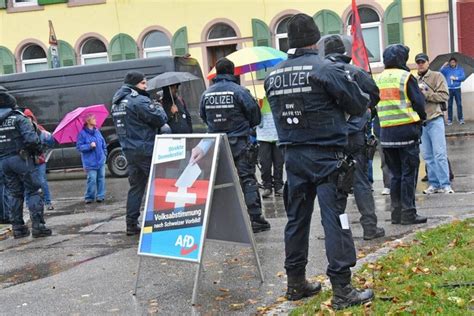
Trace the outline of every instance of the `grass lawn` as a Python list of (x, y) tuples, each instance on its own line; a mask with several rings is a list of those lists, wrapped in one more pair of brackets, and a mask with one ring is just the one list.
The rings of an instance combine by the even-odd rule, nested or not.
[(374, 301), (363, 306), (354, 307), (341, 311), (336, 312), (331, 309), (330, 302), (332, 291), (325, 291), (291, 312), (290, 316), (299, 315), (411, 315), (474, 315), (474, 218), (463, 221), (458, 220), (431, 230), (418, 233), (413, 241), (407, 244), (399, 244), (394, 251), (381, 258), (377, 262), (364, 265), (353, 277), (353, 285), (358, 287), (373, 288), (377, 297)]

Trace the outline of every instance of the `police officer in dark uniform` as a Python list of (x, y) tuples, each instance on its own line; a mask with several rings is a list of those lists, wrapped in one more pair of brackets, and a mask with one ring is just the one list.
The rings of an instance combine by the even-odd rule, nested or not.
[[(361, 215), (360, 222), (363, 228), (363, 240), (370, 240), (385, 236), (385, 232), (383, 228), (377, 226), (377, 217), (375, 213), (375, 204), (372, 191), (372, 187), (368, 177), (368, 163), (366, 135), (367, 124), (370, 117), (369, 111), (359, 115), (351, 115), (347, 121), (348, 127), (348, 144), (345, 149), (345, 153), (352, 156), (356, 161), (354, 173), (353, 192), (357, 207)], [(319, 53), (332, 62), (341, 63), (358, 84), (362, 91), (368, 94), (370, 98), (369, 108), (374, 111), (376, 106), (380, 99), (378, 87), (368, 73), (356, 66), (350, 64), (351, 59), (350, 54), (352, 45), (352, 41), (347, 37), (343, 37), (340, 35), (327, 35), (318, 42), (318, 47)]]
[(249, 159), (251, 155), (249, 151), (250, 146), (249, 139), (251, 129), (260, 124), (261, 118), (261, 114), (258, 105), (248, 90), (237, 84), (237, 80), (234, 74), (234, 64), (229, 60), (225, 58), (220, 58), (216, 64), (216, 71), (217, 75), (212, 86), (204, 92), (201, 98), (200, 109), (200, 115), (207, 126), (210, 133), (226, 133), (228, 137), (234, 160), (235, 165), (237, 169), (241, 185), (254, 233), (265, 231), (270, 229), (270, 225), (262, 215), (261, 200), (255, 175), (256, 161)]
[(308, 257), (310, 225), (316, 194), (320, 205), (322, 222), (325, 234), (326, 253), (329, 264), (327, 270), (333, 289), (332, 307), (339, 309), (373, 300), (373, 290), (357, 290), (351, 286), (351, 268), (356, 264), (356, 253), (346, 214), (344, 214), (345, 202), (337, 190), (347, 190), (343, 183), (348, 181), (345, 175), (350, 174), (350, 164), (342, 153), (347, 143), (347, 126), (345, 118), (345, 112), (351, 115), (360, 115), (366, 111), (369, 99), (360, 89), (354, 80), (345, 71), (343, 66), (320, 58), (315, 46), (320, 37), (320, 33), (312, 17), (305, 14), (297, 14), (288, 21), (288, 35), (290, 48), (288, 60), (281, 63), (265, 78), (265, 89), (275, 121), (279, 139), (279, 144), (285, 148), (285, 162), (287, 177), (284, 193), (284, 199), (288, 220), (285, 230), (285, 267), (288, 277), (287, 297), (292, 301), (317, 294), (321, 288), (320, 283), (311, 283), (306, 280), (305, 273)]
[(113, 98), (112, 115), (121, 146), (128, 163), (128, 178), (130, 186), (127, 199), (126, 212), (126, 231), (127, 235), (135, 235), (140, 233), (140, 227), (138, 221), (143, 196), (145, 192), (151, 165), (154, 143), (156, 134), (159, 134), (161, 128), (166, 126), (167, 118), (166, 114), (161, 107), (154, 105), (146, 91), (147, 85), (146, 79), (143, 73), (135, 71), (131, 71), (126, 74), (124, 84), (115, 94)]
[(41, 187), (41, 178), (34, 157), (41, 153), (41, 144), (38, 132), (28, 118), (19, 111), (15, 110), (16, 104), (16, 100), (12, 95), (5, 91), (0, 91), (0, 158), (5, 182), (10, 198), (9, 198), (11, 214), (10, 219), (12, 225), (14, 238), (20, 238), (29, 236), (30, 232), (23, 219), (23, 205), (25, 192), (29, 195), (28, 206), (32, 223), (32, 234), (33, 238), (50, 236), (52, 233), (50, 229), (45, 226), (43, 213), (44, 209), (43, 199), (39, 191)]
[[(0, 224), (10, 224), (10, 214), (9, 199), (9, 195), (5, 185), (5, 178), (3, 172), (1, 163), (2, 163), (0, 159), (0, 200), (1, 198), (0, 205)], [(8, 91), (7, 89), (2, 86), (0, 86), (0, 93)]]

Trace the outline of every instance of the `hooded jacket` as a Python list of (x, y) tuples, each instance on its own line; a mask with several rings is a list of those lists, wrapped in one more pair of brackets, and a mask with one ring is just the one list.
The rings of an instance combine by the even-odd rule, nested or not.
[[(172, 97), (167, 87), (163, 88), (164, 94), (162, 104), (163, 102), (163, 108), (166, 113), (168, 118), (168, 122), (167, 122), (171, 129), (172, 133), (177, 134), (184, 134), (193, 132), (192, 125), (191, 116), (187, 108), (186, 104), (184, 100), (181, 96), (177, 95)], [(174, 113), (171, 112), (173, 101), (177, 108), (178, 108), (178, 112)]]
[[(362, 91), (369, 95), (370, 98), (369, 107), (372, 111), (374, 110), (376, 105), (380, 100), (379, 89), (374, 81), (369, 74), (362, 69), (356, 66), (350, 64), (352, 58), (343, 54), (336, 54), (330, 54), (325, 57), (331, 61), (336, 62), (344, 64), (344, 69), (350, 73), (357, 83)], [(361, 115), (351, 115), (347, 121), (348, 127), (348, 134), (351, 135), (360, 132), (364, 133), (364, 130), (370, 116), (368, 112), (366, 112)]]
[[(85, 126), (80, 132), (78, 136), (76, 144), (76, 148), (81, 154), (81, 158), (84, 170), (97, 170), (101, 168), (105, 163), (107, 155), (106, 143), (102, 135), (98, 129), (94, 128), (90, 129)], [(96, 142), (96, 147), (91, 147), (92, 142)]]
[(348, 130), (345, 117), (345, 112), (351, 115), (360, 115), (366, 112), (369, 101), (368, 95), (363, 93), (353, 78), (346, 73), (343, 65), (318, 58), (316, 50), (301, 48), (288, 55), (289, 59), (281, 63), (266, 77), (264, 86), (270, 104), (277, 129), (279, 144), (286, 145), (316, 145), (324, 147), (337, 147), (342, 149), (348, 142)]
[(142, 91), (128, 85), (123, 85), (115, 94), (113, 98), (112, 115), (122, 149), (126, 152), (131, 151), (138, 155), (151, 156), (153, 153), (155, 135), (159, 133), (160, 128), (166, 123), (168, 119), (163, 109), (154, 105), (145, 91)]
[(213, 133), (225, 133), (230, 137), (248, 137), (250, 133), (250, 129), (260, 124), (261, 120), (261, 114), (258, 105), (248, 90), (237, 84), (235, 76), (224, 74), (218, 74), (214, 80), (215, 83), (204, 92), (201, 98), (200, 105), (200, 115), (204, 122), (208, 127), (208, 132)]
[[(412, 124), (381, 128), (380, 135), (380, 142), (382, 147), (404, 147), (418, 143), (421, 136), (421, 126), (420, 121)], [(393, 68), (400, 69), (410, 72), (406, 64), (407, 60), (408, 60), (409, 48), (400, 44), (387, 46), (383, 54), (383, 58), (385, 69), (389, 69)], [(419, 89), (417, 81), (413, 75), (410, 74), (407, 85), (407, 94), (409, 99), (410, 99), (413, 110), (417, 112), (419, 117), (423, 122), (426, 118), (426, 114), (424, 109), (425, 103), (425, 98)]]
[(31, 153), (36, 152), (40, 149), (40, 140), (38, 134), (33, 125), (25, 115), (19, 111), (11, 108), (0, 108), (0, 159), (18, 154), (20, 150), (24, 149), (30, 151)]

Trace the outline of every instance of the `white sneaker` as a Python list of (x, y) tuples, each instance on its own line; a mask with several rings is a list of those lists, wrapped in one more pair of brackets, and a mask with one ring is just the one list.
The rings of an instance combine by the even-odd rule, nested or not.
[(381, 195), (390, 195), (390, 188), (385, 188), (381, 191)]
[(437, 189), (434, 187), (430, 185), (427, 189), (422, 192), (425, 194), (432, 194), (437, 193), (439, 189)]
[(437, 193), (450, 194), (455, 193), (453, 189), (452, 190), (451, 186), (446, 186), (443, 188), (437, 189)]

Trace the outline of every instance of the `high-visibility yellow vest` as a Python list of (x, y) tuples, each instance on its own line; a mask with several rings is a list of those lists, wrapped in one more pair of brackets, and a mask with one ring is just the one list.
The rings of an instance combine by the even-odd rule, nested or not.
[(420, 121), (420, 119), (416, 111), (413, 110), (411, 102), (407, 94), (407, 85), (410, 73), (404, 70), (398, 69), (387, 69), (375, 77), (375, 81), (380, 91), (380, 100), (377, 106), (377, 111), (381, 128), (411, 124)]

